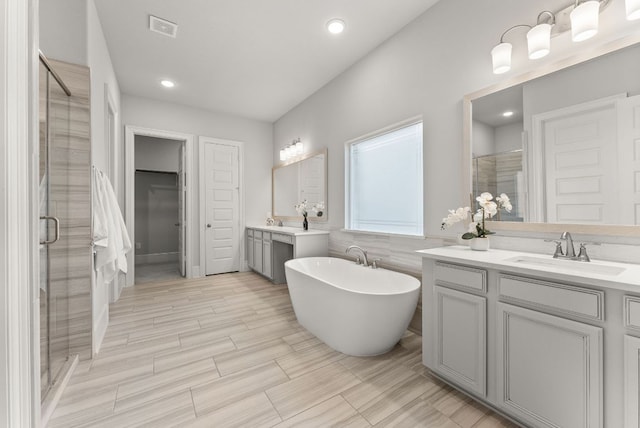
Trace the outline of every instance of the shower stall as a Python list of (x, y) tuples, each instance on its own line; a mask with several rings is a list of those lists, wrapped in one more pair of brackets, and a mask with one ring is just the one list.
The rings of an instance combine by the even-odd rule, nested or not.
[[(39, 195), (40, 235), (39, 239), (40, 265), (39, 297), (40, 301), (40, 366), (41, 396), (44, 408), (51, 396), (50, 392), (57, 387), (78, 356), (82, 358), (91, 358), (91, 219), (89, 110), (88, 93), (79, 92), (78, 78), (86, 67), (47, 60), (41, 53), (39, 75)], [(64, 78), (71, 83), (65, 84)]]

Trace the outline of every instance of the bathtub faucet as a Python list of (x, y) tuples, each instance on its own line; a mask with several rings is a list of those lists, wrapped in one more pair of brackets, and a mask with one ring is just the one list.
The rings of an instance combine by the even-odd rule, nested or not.
[[(355, 245), (351, 245), (353, 246), (350, 246), (346, 249), (345, 254), (349, 254), (351, 250), (358, 250), (362, 253), (363, 261), (362, 263), (364, 267), (368, 267), (367, 252), (360, 247)], [(356, 259), (356, 263), (360, 265), (359, 260), (360, 260), (359, 255)]]

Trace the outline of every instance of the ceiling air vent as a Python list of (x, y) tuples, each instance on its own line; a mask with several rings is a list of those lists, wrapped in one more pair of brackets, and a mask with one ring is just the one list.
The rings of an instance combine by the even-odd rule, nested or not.
[(176, 38), (178, 26), (177, 24), (157, 17), (150, 14), (149, 19), (149, 29), (152, 31), (174, 38)]

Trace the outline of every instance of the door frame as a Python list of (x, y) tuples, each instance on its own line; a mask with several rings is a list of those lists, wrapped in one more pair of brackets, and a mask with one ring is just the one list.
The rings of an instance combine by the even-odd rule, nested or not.
[(135, 278), (135, 136), (144, 136), (182, 141), (185, 149), (185, 163), (184, 167), (186, 191), (185, 204), (184, 208), (186, 221), (186, 241), (184, 246), (187, 278), (193, 278), (193, 271), (191, 249), (191, 241), (193, 237), (193, 177), (193, 147), (195, 136), (190, 134), (147, 128), (130, 125), (125, 125), (125, 223), (132, 242), (132, 249), (127, 255), (128, 271), (126, 275), (126, 286), (134, 286)]
[(236, 147), (238, 148), (238, 185), (239, 223), (237, 239), (238, 239), (240, 252), (240, 271), (247, 271), (245, 260), (245, 241), (243, 238), (243, 230), (242, 226), (245, 222), (244, 183), (244, 142), (236, 141), (204, 136), (199, 136), (198, 141), (199, 169), (199, 198), (200, 202), (198, 231), (200, 238), (200, 277), (206, 276), (206, 251), (205, 230), (206, 213), (205, 164), (205, 144), (218, 144)]

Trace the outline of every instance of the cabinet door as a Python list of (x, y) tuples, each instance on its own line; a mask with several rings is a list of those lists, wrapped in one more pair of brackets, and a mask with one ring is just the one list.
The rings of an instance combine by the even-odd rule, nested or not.
[(263, 274), (272, 280), (272, 255), (271, 253), (272, 245), (271, 241), (263, 240)]
[(636, 427), (640, 426), (640, 407), (639, 403), (640, 397), (639, 393), (640, 387), (640, 338), (638, 338), (626, 335), (624, 338), (624, 355), (625, 405), (625, 427)]
[(486, 396), (486, 298), (438, 286), (434, 287), (436, 307), (435, 340), (435, 370), (440, 374), (448, 378), (461, 386), (482, 396)]
[(250, 269), (254, 269), (254, 240), (253, 236), (247, 236), (247, 254), (248, 266)]
[(254, 237), (254, 246), (253, 244), (254, 252), (254, 270), (260, 273), (263, 273), (263, 243), (262, 239), (258, 239)]
[(498, 405), (534, 427), (603, 427), (603, 337), (601, 328), (498, 302), (497, 337), (497, 367)]

